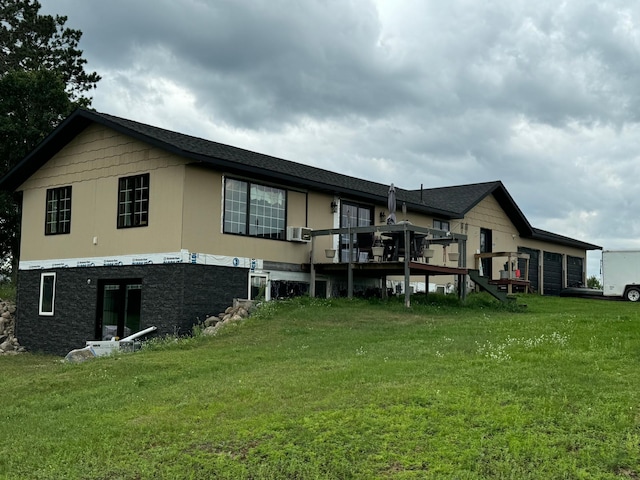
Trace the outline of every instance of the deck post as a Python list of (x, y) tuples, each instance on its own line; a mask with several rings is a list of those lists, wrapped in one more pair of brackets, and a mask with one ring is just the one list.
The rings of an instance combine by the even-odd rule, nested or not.
[(348, 297), (349, 299), (353, 298), (353, 234), (350, 229), (348, 234), (349, 238), (348, 261), (348, 272), (347, 276), (348, 284)]
[(427, 274), (425, 274), (425, 298), (428, 298), (429, 292), (429, 275)]
[(316, 275), (314, 263), (314, 254), (315, 238), (313, 235), (311, 238), (310, 262), (310, 277), (309, 294), (311, 298), (315, 298), (315, 293)]
[(407, 225), (405, 222), (404, 227), (404, 253), (405, 251), (404, 260), (404, 278), (405, 300), (405, 307), (410, 307), (410, 271), (409, 264), (411, 257), (410, 242), (409, 233), (407, 230)]
[(460, 300), (464, 300), (466, 297), (466, 280), (467, 276), (461, 274), (457, 276), (458, 278), (458, 296)]

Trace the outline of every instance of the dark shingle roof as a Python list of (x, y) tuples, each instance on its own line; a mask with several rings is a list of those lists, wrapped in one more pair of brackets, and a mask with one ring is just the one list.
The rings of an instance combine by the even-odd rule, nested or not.
[[(281, 183), (294, 187), (302, 187), (373, 203), (386, 204), (389, 185), (369, 181), (211, 141), (102, 113), (78, 109), (66, 119), (26, 157), (0, 180), (0, 190), (15, 190), (62, 148), (89, 125), (96, 123), (196, 162), (223, 171)], [(396, 187), (396, 196), (399, 203), (405, 202), (409, 210), (446, 219), (461, 218), (487, 195), (493, 194), (523, 237), (554, 235), (532, 228), (500, 181), (483, 183), (417, 190), (406, 190)], [(590, 249), (601, 247), (555, 235), (556, 241), (564, 239), (572, 245)]]
[(560, 235), (540, 229), (534, 228), (531, 238), (542, 241), (574, 247), (587, 250), (600, 250), (603, 248), (597, 245), (584, 242), (568, 237)]

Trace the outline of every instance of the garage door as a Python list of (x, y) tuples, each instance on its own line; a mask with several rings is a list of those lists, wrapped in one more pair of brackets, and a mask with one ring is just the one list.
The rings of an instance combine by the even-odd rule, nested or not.
[(544, 252), (543, 263), (543, 295), (559, 295), (562, 288), (562, 255), (560, 254), (548, 252)]
[[(518, 247), (518, 253), (525, 253), (530, 255), (528, 277), (530, 284), (531, 291), (535, 292), (539, 292), (539, 257), (540, 253), (539, 250), (530, 249), (525, 247)], [(523, 273), (526, 266), (526, 260), (522, 259), (519, 259), (518, 263), (518, 267)]]
[(585, 286), (585, 282), (583, 272), (584, 259), (580, 257), (567, 256), (567, 287), (580, 287)]

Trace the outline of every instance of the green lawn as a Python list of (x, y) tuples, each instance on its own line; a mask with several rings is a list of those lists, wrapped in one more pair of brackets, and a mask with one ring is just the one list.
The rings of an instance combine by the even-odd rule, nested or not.
[(463, 307), (443, 298), (407, 309), (399, 302), (329, 301), (303, 299), (265, 306), (246, 322), (225, 328), (218, 336), (159, 342), (141, 352), (75, 364), (62, 363), (59, 358), (31, 355), (0, 358), (2, 432), (0, 436), (0, 479), (178, 479), (189, 478), (314, 479), (384, 478), (529, 479), (640, 479), (640, 305), (621, 302), (528, 296), (517, 301), (529, 305), (523, 310), (504, 308), (479, 295)]

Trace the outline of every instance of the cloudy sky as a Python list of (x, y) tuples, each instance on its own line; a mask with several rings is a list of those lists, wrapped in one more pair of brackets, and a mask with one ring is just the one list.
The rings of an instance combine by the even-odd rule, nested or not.
[[(533, 226), (600, 245), (607, 249), (640, 248), (640, 197), (637, 186), (640, 170), (640, 3), (623, 0), (484, 0), (78, 0), (41, 0), (43, 13), (68, 15), (67, 26), (84, 31), (81, 44), (89, 69), (103, 76), (94, 95), (93, 107), (100, 111), (374, 181), (412, 189), (501, 180)], [(589, 274), (599, 275), (599, 253), (589, 255)]]

